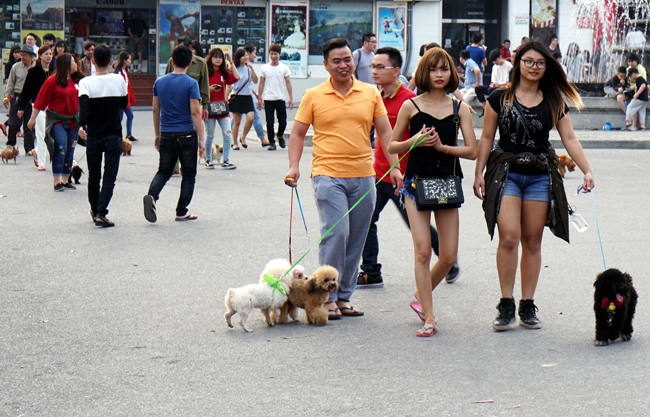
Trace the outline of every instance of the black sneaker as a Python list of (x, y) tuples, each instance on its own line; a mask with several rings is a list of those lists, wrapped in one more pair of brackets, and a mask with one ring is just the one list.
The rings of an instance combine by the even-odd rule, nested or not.
[(78, 189), (70, 182), (64, 184), (62, 184), (63, 186), (64, 187), (68, 189), (74, 190)]
[(379, 288), (384, 286), (383, 280), (381, 274), (370, 274), (363, 272), (365, 271), (360, 271), (358, 276), (356, 288)]
[(282, 148), (285, 148), (286, 144), (284, 138), (280, 136), (277, 137), (277, 138), (279, 146)]
[(156, 206), (154, 198), (150, 195), (146, 195), (143, 197), (144, 211), (144, 215), (147, 221), (154, 223), (157, 219)]
[(136, 142), (139, 140), (135, 138), (136, 137), (130, 136), (126, 138), (131, 142)]
[(268, 151), (275, 151), (277, 148), (275, 144), (270, 144), (268, 148)]
[(54, 191), (59, 192), (64, 191), (65, 189), (64, 185), (61, 183), (59, 183), (54, 186)]
[(519, 304), (519, 308), (520, 326), (530, 329), (538, 329), (542, 328), (541, 321), (537, 318), (536, 313), (538, 309), (535, 305), (533, 300), (526, 300), (522, 299)]
[(214, 169), (215, 167), (214, 163), (211, 161), (205, 163), (205, 167), (208, 169)]
[(446, 283), (450, 284), (454, 283), (459, 277), (460, 270), (458, 262), (455, 262), (449, 272), (445, 277)]
[(225, 160), (221, 165), (221, 168), (227, 170), (237, 169), (236, 168), (236, 166), (229, 161)]
[(512, 329), (516, 326), (515, 309), (515, 304), (514, 299), (510, 298), (502, 298), (496, 308), (499, 312), (498, 316), (497, 316), (493, 322), (493, 329), (496, 331), (504, 331)]
[(105, 217), (107, 216), (100, 214), (94, 217), (94, 222), (95, 226), (102, 227), (112, 227), (116, 225)]

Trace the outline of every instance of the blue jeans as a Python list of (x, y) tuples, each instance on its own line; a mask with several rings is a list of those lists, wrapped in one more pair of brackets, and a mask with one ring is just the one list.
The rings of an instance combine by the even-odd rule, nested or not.
[(120, 107), (120, 120), (122, 123), (124, 113), (126, 113), (127, 117), (126, 127), (127, 129), (127, 137), (131, 137), (132, 135), (132, 128), (133, 120), (134, 116), (131, 108), (127, 107), (126, 109), (121, 109)]
[(224, 162), (229, 160), (232, 141), (231, 126), (231, 118), (229, 116), (215, 119), (209, 119), (204, 122), (206, 130), (206, 139), (205, 143), (206, 161), (208, 162), (212, 161), (212, 149), (214, 138), (215, 125), (218, 123), (221, 129), (223, 137), (223, 146)]
[(368, 190), (372, 190), (367, 197), (338, 224), (319, 244), (319, 265), (331, 265), (339, 271), (339, 288), (337, 292), (330, 293), (329, 302), (340, 301), (349, 301), (356, 285), (359, 264), (374, 208), (376, 196), (374, 185), (375, 177), (347, 178), (337, 178), (321, 175), (312, 178), (312, 185), (319, 215), (321, 236), (327, 232)]
[[(264, 131), (262, 122), (258, 111), (257, 106), (254, 106), (254, 117), (253, 126), (259, 139), (263, 138), (266, 136)], [(245, 114), (242, 114), (242, 125), (239, 126), (243, 126), (245, 119)], [(232, 129), (232, 127), (234, 123), (234, 119), (232, 117), (230, 125)]]
[(150, 185), (148, 193), (157, 201), (160, 193), (172, 174), (177, 160), (180, 160), (182, 176), (180, 195), (176, 209), (176, 216), (183, 216), (187, 214), (187, 207), (191, 201), (193, 194), (197, 169), (198, 137), (196, 132), (161, 132), (159, 168)]
[(503, 195), (508, 195), (518, 197), (525, 200), (550, 202), (550, 194), (549, 179), (547, 174), (539, 175), (528, 175), (509, 172)]
[(65, 128), (59, 124), (52, 126), (51, 135), (54, 140), (54, 154), (52, 158), (52, 166), (53, 176), (69, 176), (74, 158), (74, 150), (77, 140), (78, 134), (76, 129), (72, 128)]
[[(108, 206), (112, 197), (115, 182), (118, 172), (121, 153), (122, 138), (115, 136), (107, 136), (100, 138), (94, 138), (88, 137), (86, 148), (88, 167), (88, 197), (92, 212), (96, 215), (104, 215), (108, 214)], [(101, 169), (102, 157), (104, 157), (104, 166), (103, 181), (100, 188), (100, 182), (102, 179), (102, 174)]]
[[(378, 241), (376, 224), (379, 220), (380, 214), (388, 202), (392, 201), (398, 209), (407, 226), (410, 228), (407, 213), (404, 207), (400, 202), (400, 197), (395, 195), (392, 184), (383, 181), (375, 186), (377, 195), (375, 206), (362, 254), (362, 261), (361, 268), (365, 273), (372, 274), (379, 274), (381, 270), (381, 266), (378, 262), (379, 245)], [(435, 254), (439, 255), (439, 239), (436, 229), (430, 224), (431, 245)]]

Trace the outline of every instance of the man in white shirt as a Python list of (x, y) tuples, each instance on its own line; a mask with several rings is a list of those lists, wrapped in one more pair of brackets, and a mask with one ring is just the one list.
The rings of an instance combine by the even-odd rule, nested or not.
[(486, 96), (488, 96), (494, 91), (507, 85), (510, 81), (510, 73), (512, 69), (512, 64), (501, 57), (501, 52), (497, 49), (491, 51), (489, 56), (490, 60), (493, 64), (491, 76), (491, 82), (489, 86), (479, 86), (475, 87), (475, 91), (477, 98), (481, 103), (485, 110), (486, 105)]
[(32, 33), (29, 33), (25, 38), (25, 44), (29, 45), (34, 51), (34, 53), (38, 55), (38, 51), (39, 47), (36, 40), (36, 35)]
[[(262, 66), (260, 71), (259, 94), (260, 99), (257, 104), (258, 109), (261, 110), (261, 99), (264, 103), (266, 117), (268, 138), (270, 143), (268, 150), (273, 151), (277, 149), (275, 142), (276, 137), (281, 148), (285, 148), (284, 133), (286, 128), (287, 120), (285, 97), (285, 85), (289, 100), (289, 108), (293, 109), (292, 87), (290, 79), (291, 71), (288, 66), (279, 62), (281, 51), (281, 46), (273, 44), (269, 49), (269, 55), (271, 62)], [(274, 132), (274, 112), (277, 112), (278, 122), (279, 123), (277, 135)]]

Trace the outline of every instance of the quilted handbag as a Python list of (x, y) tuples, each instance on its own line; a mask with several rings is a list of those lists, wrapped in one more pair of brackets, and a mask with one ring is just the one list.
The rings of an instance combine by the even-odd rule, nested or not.
[[(437, 210), (444, 209), (455, 206), (464, 202), (464, 197), (462, 187), (461, 178), (455, 175), (457, 160), (457, 156), (454, 160), (453, 174), (448, 177), (439, 177), (421, 178), (416, 176), (414, 182), (416, 199), (415, 200), (418, 211)], [(454, 99), (454, 120), (456, 127), (456, 131), (455, 146), (457, 146), (459, 123), (458, 111), (459, 103)]]
[(208, 114), (210, 118), (221, 117), (229, 115), (229, 106), (227, 101), (217, 101), (215, 102), (210, 102), (208, 106)]

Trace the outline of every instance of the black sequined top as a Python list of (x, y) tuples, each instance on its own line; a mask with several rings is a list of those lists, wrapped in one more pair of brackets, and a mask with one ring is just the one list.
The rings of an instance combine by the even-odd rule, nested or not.
[[(451, 155), (447, 155), (443, 152), (438, 152), (432, 147), (416, 147), (410, 152), (405, 175), (405, 178), (413, 178), (417, 175), (419, 177), (424, 178), (441, 176), (446, 177), (453, 174), (454, 163), (456, 160), (456, 169), (455, 173), (458, 177), (463, 178), (463, 174), (457, 158)], [(418, 134), (423, 125), (430, 127), (434, 127), (444, 145), (455, 146), (456, 138), (456, 125), (452, 114), (442, 119), (438, 119), (427, 113), (421, 111), (412, 99), (411, 101), (419, 111), (411, 118), (409, 130), (411, 137)]]

